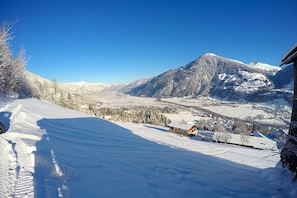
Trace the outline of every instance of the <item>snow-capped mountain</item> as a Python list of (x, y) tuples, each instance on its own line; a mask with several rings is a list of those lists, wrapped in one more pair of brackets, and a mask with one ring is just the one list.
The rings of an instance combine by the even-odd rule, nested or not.
[(132, 90), (136, 87), (140, 86), (146, 83), (154, 77), (150, 77), (152, 78), (142, 78), (132, 82), (126, 85), (119, 89), (118, 90), (119, 92), (124, 93), (130, 92)]
[[(137, 96), (158, 97), (184, 97), (211, 96), (219, 99), (241, 101), (266, 101), (278, 98), (284, 98), (290, 103), (292, 99), (293, 66), (289, 66), (282, 68), (262, 63), (254, 63), (246, 64), (240, 61), (218, 56), (210, 52), (183, 66), (170, 70), (152, 78), (143, 78), (128, 84), (112, 84), (80, 82), (66, 83), (58, 83), (59, 88), (71, 93), (95, 98), (101, 97), (103, 93), (124, 93)], [(32, 88), (38, 92), (43, 92), (49, 87), (53, 87), (53, 82), (31, 73), (27, 71), (27, 77), (32, 84)]]
[(99, 92), (106, 88), (110, 86), (110, 85), (102, 83), (91, 83), (83, 81), (79, 82), (69, 82), (59, 83), (61, 87), (65, 88), (66, 89), (71, 90), (73, 92), (80, 92), (84, 93), (95, 92)]
[[(136, 87), (129, 92), (129, 94), (138, 96), (159, 97), (179, 97), (190, 96), (194, 97), (200, 95), (216, 97), (228, 100), (236, 100), (259, 101), (268, 99), (271, 92), (281, 79), (281, 75), (278, 74), (282, 71), (280, 67), (272, 66), (262, 63), (255, 63), (245, 64), (239, 61), (226, 58), (210, 53), (208, 53), (187, 64), (176, 69), (170, 70), (155, 77), (143, 84)], [(290, 79), (294, 78), (292, 73), (285, 78)], [(275, 95), (271, 93), (271, 97), (275, 97)]]
[(294, 69), (294, 65), (292, 64), (282, 68), (276, 75), (272, 76), (271, 79), (274, 83), (276, 89), (280, 89), (284, 88), (288, 90), (293, 90), (293, 83), (294, 79), (293, 77)]
[(104, 92), (118, 92), (124, 87), (128, 85), (124, 84), (115, 84), (95, 83), (91, 83), (83, 81), (79, 82), (57, 82), (48, 80), (26, 70), (25, 75), (25, 76), (29, 83), (33, 92), (38, 94), (36, 95), (45, 95), (44, 91), (45, 92), (53, 92), (54, 86), (57, 89), (61, 90), (61, 92), (84, 96), (91, 98), (98, 98)]

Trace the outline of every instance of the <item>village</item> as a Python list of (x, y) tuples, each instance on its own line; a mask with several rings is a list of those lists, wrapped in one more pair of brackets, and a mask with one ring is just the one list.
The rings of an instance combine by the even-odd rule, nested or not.
[(229, 132), (215, 131), (210, 131), (198, 130), (197, 126), (198, 125), (189, 123), (181, 122), (172, 122), (166, 126), (170, 127), (169, 128), (169, 132), (177, 133), (182, 135), (191, 137), (195, 136), (200, 138), (195, 138), (193, 139), (204, 141), (211, 141), (219, 143), (224, 143), (231, 144), (259, 149), (267, 149), (277, 151), (277, 142), (271, 138), (273, 137), (271, 136), (266, 136), (263, 134), (259, 132), (252, 132), (249, 134), (239, 133), (241, 134), (236, 134)]
[[(168, 132), (176, 133), (182, 136), (201, 141), (211, 141), (219, 143), (225, 143), (239, 145), (259, 149), (266, 149), (277, 150), (277, 146), (281, 143), (283, 136), (287, 130), (290, 114), (290, 107), (278, 104), (253, 104), (245, 103), (223, 102), (207, 98), (190, 99), (184, 98), (165, 98), (159, 99), (136, 97), (126, 96), (121, 99), (121, 103), (110, 100), (102, 105), (98, 110), (97, 116), (116, 122), (128, 122), (142, 124), (165, 126)], [(221, 108), (224, 112), (220, 112)], [(142, 104), (141, 106), (136, 104)]]

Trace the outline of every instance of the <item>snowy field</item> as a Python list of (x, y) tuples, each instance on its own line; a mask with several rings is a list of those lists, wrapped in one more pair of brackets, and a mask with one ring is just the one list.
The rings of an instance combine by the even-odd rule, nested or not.
[(62, 108), (49, 103), (34, 99), (18, 100), (2, 105), (1, 118), (9, 131), (0, 135), (0, 197), (121, 197), (278, 197), (297, 197), (297, 183), (293, 181), (289, 172), (278, 165), (279, 153), (267, 150), (258, 150), (229, 145), (204, 142), (169, 133), (166, 128), (149, 125), (141, 125), (122, 123), (113, 123), (78, 112)]
[[(290, 121), (291, 108), (287, 102), (283, 100), (278, 100), (272, 101), (265, 103), (239, 103), (224, 101), (222, 101), (207, 97), (201, 97), (197, 99), (183, 98), (167, 98), (162, 100), (164, 101), (179, 104), (191, 107), (197, 107), (220, 114), (225, 116), (247, 120), (254, 120), (261, 123), (270, 124), (285, 125)], [(196, 119), (198, 117), (194, 115), (190, 116), (189, 110), (188, 112), (182, 112), (182, 117), (184, 117), (189, 121)], [(173, 115), (165, 114), (171, 119), (177, 119), (178, 114)]]
[[(287, 101), (280, 99), (264, 103), (246, 103), (222, 101), (213, 98), (207, 97), (200, 97), (196, 99), (188, 98), (162, 98), (160, 102), (155, 98), (138, 97), (126, 95), (108, 94), (110, 95), (104, 95), (98, 99), (103, 105), (105, 107), (115, 108), (131, 106), (156, 106), (181, 105), (189, 107), (196, 107), (225, 116), (247, 120), (253, 120), (261, 123), (275, 125), (281, 125), (285, 126), (289, 124), (291, 113), (291, 108)], [(165, 114), (165, 116), (172, 120), (179, 121), (183, 120), (187, 122), (193, 122), (194, 120), (201, 119), (189, 109), (179, 109), (179, 112), (175, 114)]]

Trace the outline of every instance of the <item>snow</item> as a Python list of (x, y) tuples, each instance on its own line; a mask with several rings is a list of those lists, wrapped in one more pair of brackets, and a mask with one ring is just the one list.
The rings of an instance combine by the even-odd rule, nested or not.
[(259, 70), (259, 71), (266, 72), (272, 72), (273, 75), (279, 71), (281, 70), (281, 68), (277, 66), (273, 66), (265, 63), (258, 63), (260, 62), (256, 63), (252, 62), (248, 64), (248, 66), (255, 69), (255, 68)]
[(240, 92), (247, 93), (251, 93), (259, 90), (259, 88), (264, 87), (271, 85), (271, 83), (267, 78), (266, 76), (260, 73), (253, 73), (245, 71), (239, 70), (241, 71), (238, 71), (239, 74), (244, 81), (239, 86), (235, 86), (235, 90)]
[[(225, 116), (247, 120), (255, 120), (255, 121), (267, 124), (277, 124), (284, 125), (285, 122), (290, 122), (291, 108), (287, 102), (283, 100), (276, 99), (272, 101), (260, 103), (237, 103), (217, 100), (213, 98), (207, 97), (200, 97), (196, 99), (184, 98), (162, 98), (163, 101), (167, 101), (171, 103), (185, 105), (185, 106), (196, 107), (217, 113)], [(179, 112), (175, 114), (165, 114), (169, 119), (177, 121), (182, 119), (187, 122), (192, 121), (198, 119), (198, 116), (189, 111), (184, 110)]]
[(208, 53), (204, 54), (207, 56), (218, 56), (216, 54), (210, 52)]
[(8, 131), (0, 136), (0, 197), (159, 197), (297, 197), (296, 181), (294, 182), (289, 172), (278, 165), (279, 153), (274, 151), (266, 150), (259, 150), (230, 145), (205, 142), (171, 133), (164, 127), (111, 122), (57, 106), (50, 103), (34, 99), (26, 99), (22, 100), (16, 100), (3, 105), (1, 112), (10, 112)]
[(237, 81), (236, 85), (232, 85), (234, 86), (234, 90), (239, 92), (246, 93), (251, 93), (255, 92), (264, 87), (269, 86), (272, 84), (270, 80), (264, 75), (260, 73), (254, 72), (250, 72), (242, 70), (238, 70), (238, 75), (234, 75), (230, 74), (222, 73), (218, 75), (219, 80), (223, 81), (226, 83), (235, 82)]
[(260, 73), (253, 73), (241, 70), (237, 72), (242, 76), (242, 78), (245, 80), (251, 81), (254, 80), (258, 80), (256, 79), (264, 81), (267, 80), (267, 77), (264, 75)]
[[(162, 127), (153, 127), (149, 125), (144, 125), (126, 124), (122, 123), (121, 126), (129, 129), (135, 134), (152, 141), (174, 148), (178, 148), (185, 149), (220, 158), (225, 159), (241, 164), (262, 169), (274, 167), (279, 159), (279, 156), (274, 151), (260, 150), (237, 146), (200, 141), (194, 140), (198, 138), (191, 138), (172, 133), (165, 133), (166, 129)], [(244, 157), (238, 155), (244, 155), (249, 157)], [(163, 133), (160, 133), (161, 130)]]

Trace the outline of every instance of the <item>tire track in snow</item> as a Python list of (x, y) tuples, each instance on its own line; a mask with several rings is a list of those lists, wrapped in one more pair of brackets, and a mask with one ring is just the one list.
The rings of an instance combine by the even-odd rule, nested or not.
[(35, 142), (40, 140), (39, 134), (33, 133), (32, 132), (39, 128), (34, 124), (38, 118), (38, 116), (33, 114), (28, 115), (28, 114), (21, 104), (14, 103), (16, 104), (9, 104), (0, 110), (3, 111), (7, 111), (12, 113), (10, 119), (10, 125), (9, 129), (6, 133), (1, 135), (0, 140), (0, 162), (0, 197), (13, 198), (23, 197), (27, 198), (30, 197), (34, 197), (34, 169), (35, 157), (33, 152), (36, 151)]
[(17, 177), (17, 164), (15, 152), (13, 149), (13, 144), (12, 144), (8, 141), (2, 138), (0, 140), (1, 145), (0, 152), (0, 156), (1, 160), (0, 165), (0, 175), (1, 173), (0, 180), (0, 197), (15, 197), (14, 195)]
[(6, 153), (7, 153), (5, 149), (6, 147), (7, 142), (1, 138), (0, 139), (0, 159), (1, 157), (0, 164), (0, 197), (8, 197), (8, 190), (7, 186), (9, 186), (9, 182), (8, 171), (9, 170), (7, 160), (8, 162), (8, 157)]
[(17, 146), (16, 144), (16, 149), (18, 152), (17, 160), (18, 162), (18, 171), (15, 189), (15, 193), (16, 197), (34, 197), (34, 182), (33, 178), (34, 168), (34, 158), (33, 151), (35, 151), (35, 147), (30, 147), (22, 141), (18, 141)]
[(0, 197), (7, 197), (5, 198), (14, 197), (14, 198), (21, 197), (34, 197), (34, 183), (32, 174), (34, 171), (34, 159), (31, 153), (28, 148), (21, 140), (14, 141), (1, 138), (0, 141), (1, 145), (0, 150)]

